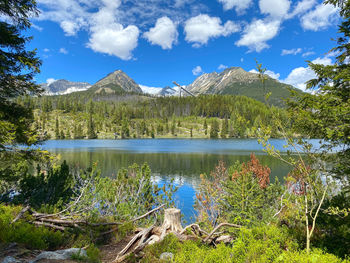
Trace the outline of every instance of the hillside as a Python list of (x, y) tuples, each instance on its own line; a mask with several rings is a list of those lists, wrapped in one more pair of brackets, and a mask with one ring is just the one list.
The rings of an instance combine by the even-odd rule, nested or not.
[(265, 94), (271, 92), (271, 95), (268, 102), (276, 106), (283, 106), (283, 98), (287, 98), (291, 95), (289, 89), (300, 91), (292, 86), (280, 82), (266, 75), (264, 83), (262, 83), (259, 74), (248, 72), (239, 67), (233, 67), (227, 69), (220, 73), (215, 72), (211, 73), (207, 73), (200, 76), (191, 84), (187, 86), (187, 89), (196, 95), (201, 94), (220, 94), (224, 95), (228, 94), (233, 95), (242, 95), (253, 98), (260, 101), (265, 102)]

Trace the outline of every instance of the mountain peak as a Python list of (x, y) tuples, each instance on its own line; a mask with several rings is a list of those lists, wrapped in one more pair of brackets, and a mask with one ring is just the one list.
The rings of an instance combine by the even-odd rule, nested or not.
[(131, 92), (142, 93), (142, 90), (139, 85), (124, 72), (123, 71), (119, 69), (114, 71), (110, 73), (105, 77), (100, 80), (93, 85), (92, 89), (93, 89), (98, 93), (104, 91), (108, 93), (112, 93), (124, 91), (125, 92)]
[(281, 83), (279, 81), (269, 77), (265, 80), (264, 85), (260, 81), (259, 74), (245, 71), (242, 67), (232, 67), (226, 69), (220, 73), (215, 72), (202, 74), (201, 76), (197, 77), (193, 83), (187, 86), (188, 90), (195, 94), (221, 94), (244, 95), (265, 102), (264, 97), (267, 92), (273, 92), (270, 98), (270, 102), (275, 105), (282, 106), (284, 101), (281, 99), (289, 97), (289, 88), (297, 90), (289, 85)]
[(48, 83), (41, 84), (41, 86), (45, 89), (45, 93), (48, 95), (61, 95), (68, 94), (74, 92), (87, 90), (92, 85), (86, 82), (75, 82), (69, 81), (65, 79), (58, 79), (60, 80), (55, 80)]

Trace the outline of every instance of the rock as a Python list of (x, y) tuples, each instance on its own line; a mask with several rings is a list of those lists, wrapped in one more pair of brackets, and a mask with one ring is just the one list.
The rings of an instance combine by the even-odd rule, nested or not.
[(155, 243), (159, 242), (160, 238), (160, 237), (156, 235), (153, 235), (149, 238), (148, 245), (151, 245)]
[(8, 257), (5, 257), (1, 263), (19, 263), (22, 262), (18, 260), (11, 256), (6, 256)]
[(71, 248), (69, 249), (53, 251), (45, 251), (39, 254), (31, 263), (33, 263), (43, 259), (52, 260), (66, 260), (71, 259), (72, 256), (76, 254), (79, 254), (80, 256), (87, 257), (87, 254), (85, 250), (80, 248)]
[(168, 261), (172, 261), (174, 257), (173, 253), (169, 252), (165, 252), (160, 255), (160, 260)]

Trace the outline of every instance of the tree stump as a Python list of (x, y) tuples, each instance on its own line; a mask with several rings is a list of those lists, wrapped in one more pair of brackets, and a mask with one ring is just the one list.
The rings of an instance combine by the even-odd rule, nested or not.
[(175, 232), (180, 233), (182, 230), (183, 229), (181, 223), (181, 211), (180, 209), (172, 208), (168, 208), (170, 209), (165, 209), (164, 214), (164, 219), (162, 227), (161, 226), (162, 230), (161, 240), (163, 239), (167, 232)]

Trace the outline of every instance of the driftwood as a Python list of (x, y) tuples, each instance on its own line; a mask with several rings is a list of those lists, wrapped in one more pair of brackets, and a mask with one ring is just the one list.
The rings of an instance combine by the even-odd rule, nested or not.
[[(157, 242), (161, 242), (167, 234), (171, 233), (175, 235), (180, 241), (190, 240), (200, 240), (206, 243), (213, 243), (213, 244), (221, 242), (226, 243), (230, 242), (234, 239), (229, 235), (220, 235), (224, 233), (224, 232), (217, 233), (218, 230), (223, 227), (234, 227), (239, 228), (242, 226), (228, 223), (222, 223), (217, 226), (209, 233), (201, 229), (198, 224), (191, 224), (183, 228), (181, 224), (181, 210), (173, 208), (169, 208), (164, 210), (164, 220), (162, 226), (152, 226), (148, 228), (142, 230), (137, 233), (117, 256), (113, 263), (119, 263), (124, 261), (127, 257), (133, 253), (136, 254), (148, 245), (153, 244)], [(196, 235), (187, 234), (188, 229), (193, 231)]]

